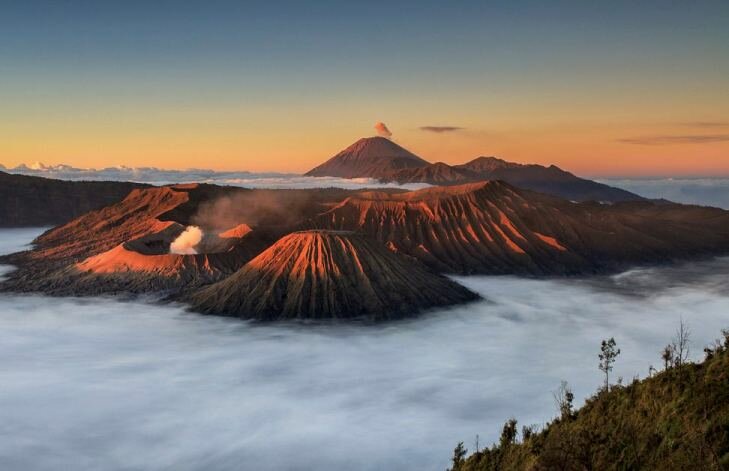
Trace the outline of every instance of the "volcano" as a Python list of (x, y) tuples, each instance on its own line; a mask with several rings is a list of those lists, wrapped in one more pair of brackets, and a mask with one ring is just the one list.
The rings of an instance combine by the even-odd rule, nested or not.
[(307, 176), (328, 176), (346, 178), (357, 178), (364, 177), (377, 179), (383, 182), (395, 182), (400, 184), (419, 183), (442, 186), (457, 185), (488, 180), (502, 180), (523, 189), (536, 191), (574, 201), (622, 202), (643, 200), (641, 196), (594, 181), (578, 177), (553, 165), (546, 167), (534, 164), (521, 164), (507, 161), (493, 157), (479, 157), (465, 164), (451, 165), (442, 162), (430, 163), (386, 138), (379, 137), (361, 139), (329, 160), (306, 173)]
[(389, 139), (382, 137), (369, 137), (360, 139), (324, 163), (306, 173), (307, 176), (329, 176), (345, 178), (381, 178), (398, 170), (405, 169), (426, 167), (431, 164), (395, 143)]
[(202, 289), (188, 299), (194, 310), (206, 313), (261, 320), (367, 318), (373, 320), (382, 320), (402, 317), (427, 308), (465, 302), (478, 299), (476, 294), (442, 276), (429, 272), (417, 262), (391, 252), (383, 245), (364, 236), (348, 232), (334, 231), (305, 231), (288, 234), (228, 278)]
[(663, 262), (678, 259), (729, 252), (729, 213), (720, 209), (652, 202), (631, 202), (608, 205), (595, 203), (575, 203), (539, 193), (519, 189), (502, 181), (490, 181), (453, 186), (435, 187), (404, 193), (363, 192), (346, 199), (337, 206), (309, 221), (311, 228), (357, 231), (374, 237), (392, 250), (415, 258), (438, 272), (465, 274), (569, 275), (611, 272), (636, 264)]

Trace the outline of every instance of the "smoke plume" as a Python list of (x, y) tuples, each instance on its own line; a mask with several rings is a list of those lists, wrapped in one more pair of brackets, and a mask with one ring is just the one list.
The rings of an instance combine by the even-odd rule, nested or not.
[(195, 247), (201, 242), (203, 235), (202, 230), (196, 226), (189, 226), (170, 244), (170, 253), (184, 255), (197, 254)]
[(286, 226), (301, 222), (311, 211), (321, 210), (318, 206), (311, 204), (311, 193), (298, 190), (248, 190), (201, 203), (191, 222), (196, 225), (202, 227), (207, 231), (217, 232), (227, 230), (241, 224), (246, 224), (254, 228), (258, 226)]
[(383, 122), (377, 122), (374, 126), (375, 130), (376, 130), (378, 135), (383, 137), (387, 137), (388, 138), (392, 136), (392, 133), (388, 128)]

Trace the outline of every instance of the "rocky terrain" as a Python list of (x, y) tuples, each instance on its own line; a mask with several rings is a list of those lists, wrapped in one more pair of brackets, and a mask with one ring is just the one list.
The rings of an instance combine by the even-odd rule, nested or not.
[(361, 192), (308, 222), (312, 228), (356, 231), (371, 235), (394, 251), (414, 257), (438, 272), (469, 274), (577, 275), (613, 271), (635, 264), (650, 264), (679, 259), (727, 252), (729, 248), (729, 212), (719, 209), (644, 201), (607, 205), (595, 203), (575, 203), (538, 193), (518, 189), (500, 180), (445, 187), (436, 187), (404, 193)]
[(434, 185), (450, 185), (489, 180), (501, 180), (512, 184), (520, 188), (537, 191), (576, 201), (592, 201), (611, 202), (634, 201), (644, 199), (638, 195), (600, 183), (578, 177), (555, 166), (527, 165), (508, 162), (494, 157), (479, 157), (467, 163), (453, 166), (440, 162), (432, 164), (384, 137), (373, 137), (359, 140), (321, 165), (309, 171), (306, 175), (315, 176), (332, 176), (348, 178), (374, 178), (384, 182), (411, 183), (426, 183)]
[(133, 189), (147, 187), (148, 185), (126, 182), (108, 182), (64, 181), (32, 176), (15, 175), (0, 171), (0, 227), (35, 227), (52, 226), (64, 223), (93, 210), (121, 201)]
[(334, 189), (288, 190), (260, 190), (193, 184), (135, 189), (121, 202), (96, 210), (40, 235), (33, 250), (7, 256), (1, 261), (19, 266), (0, 286), (5, 291), (39, 291), (56, 295), (159, 292), (182, 297), (204, 286), (192, 299), (198, 310), (261, 319), (302, 317), (400, 317), (424, 308), (467, 300), (463, 290), (439, 274), (515, 274), (535, 276), (578, 275), (614, 272), (627, 267), (729, 253), (729, 212), (720, 209), (647, 201), (602, 204), (594, 202), (578, 203), (518, 188), (499, 180), (417, 190), (362, 191)]
[(263, 320), (367, 318), (373, 320), (383, 320), (399, 318), (420, 310), (479, 299), (476, 294), (442, 276), (430, 272), (420, 265), (390, 251), (386, 247), (359, 234), (335, 231), (306, 231), (288, 234), (228, 278), (203, 289), (187, 298), (195, 311)]
[[(257, 190), (196, 184), (185, 184), (134, 190), (121, 202), (89, 213), (43, 234), (34, 241), (34, 249), (4, 257), (3, 262), (17, 265), (20, 269), (2, 284), (2, 289), (21, 292), (38, 291), (56, 295), (76, 295), (134, 293), (162, 291), (176, 291), (216, 281), (234, 272), (291, 229), (292, 223), (325, 210), (347, 193), (342, 190)], [(189, 227), (199, 227), (202, 238), (191, 247), (190, 253), (172, 253), (171, 244)], [(242, 221), (256, 221), (255, 230)]]

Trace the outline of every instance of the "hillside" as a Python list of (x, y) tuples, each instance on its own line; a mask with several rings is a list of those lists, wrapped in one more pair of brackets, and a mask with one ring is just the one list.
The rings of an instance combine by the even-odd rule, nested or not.
[(633, 264), (647, 264), (705, 255), (727, 253), (729, 249), (729, 212), (717, 209), (680, 205), (639, 202), (604, 205), (593, 203), (575, 203), (520, 189), (498, 180), (447, 187), (436, 187), (404, 193), (363, 192), (346, 199), (337, 206), (309, 221), (310, 228), (357, 231), (374, 237), (395, 251), (416, 258), (436, 271), (450, 273), (558, 275), (586, 274), (617, 270)]
[(320, 231), (304, 231), (287, 235), (225, 280), (204, 288), (187, 299), (194, 310), (205, 313), (261, 320), (366, 318), (373, 320), (383, 320), (403, 317), (424, 309), (479, 299), (477, 295), (444, 277), (429, 272), (419, 265), (387, 250), (386, 247), (363, 236), (351, 233)]
[(0, 171), (0, 227), (35, 227), (52, 226), (64, 223), (88, 212), (120, 201), (134, 189), (148, 187), (148, 185), (125, 182), (62, 181), (40, 177), (10, 174)]
[(565, 412), (542, 430), (523, 430), (519, 438), (515, 422), (506, 424), (500, 443), (462, 459), (460, 449), (454, 454), (453, 471), (575, 470), (637, 469), (654, 470), (729, 470), (729, 332), (725, 330), (723, 343), (707, 351), (707, 358), (702, 364), (687, 364), (671, 367), (655, 376), (623, 386), (612, 386), (609, 392), (601, 390), (576, 412)]

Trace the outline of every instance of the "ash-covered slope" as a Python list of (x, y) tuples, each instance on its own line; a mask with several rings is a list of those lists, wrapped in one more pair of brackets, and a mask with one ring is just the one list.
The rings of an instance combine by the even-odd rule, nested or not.
[(363, 236), (351, 233), (323, 231), (306, 231), (288, 234), (227, 279), (202, 289), (188, 298), (194, 310), (206, 313), (261, 320), (366, 318), (377, 320), (399, 318), (423, 309), (469, 301), (479, 298), (476, 294), (442, 276), (429, 272), (418, 264), (392, 252), (382, 245)]
[[(58, 295), (80, 295), (129, 292), (180, 291), (216, 281), (234, 272), (285, 234), (291, 232), (296, 224), (326, 210), (355, 192), (335, 189), (289, 190), (254, 190), (198, 184), (188, 184), (133, 190), (123, 201), (84, 215), (62, 226), (52, 229), (36, 239), (34, 249), (4, 257), (3, 261), (18, 266), (0, 285), (1, 290), (20, 292), (38, 291)], [(173, 249), (173, 242), (191, 227), (199, 234), (199, 240), (185, 246), (184, 252)]]
[(0, 227), (36, 227), (51, 226), (64, 223), (90, 211), (120, 201), (134, 189), (149, 186), (141, 184), (125, 182), (111, 182), (65, 181), (32, 176), (11, 174), (0, 171)]
[(380, 178), (400, 169), (425, 167), (431, 164), (388, 139), (383, 137), (371, 137), (369, 138), (362, 138), (324, 163), (306, 173), (307, 176), (331, 176), (345, 178)]
[(117, 246), (108, 251), (90, 257), (48, 276), (35, 280), (35, 290), (58, 295), (126, 293), (139, 293), (161, 291), (175, 291), (192, 288), (217, 281), (233, 273), (268, 246), (269, 242), (244, 225), (220, 234), (208, 234), (195, 246), (196, 252), (187, 254), (171, 253), (169, 249), (170, 243), (184, 231), (186, 227), (170, 221), (164, 230)]
[(333, 209), (309, 221), (308, 228), (359, 231), (378, 239), (392, 250), (416, 258), (437, 271), (459, 273), (556, 275), (598, 273), (616, 270), (632, 264), (651, 264), (696, 256), (729, 253), (729, 212), (713, 208), (644, 202), (603, 205), (595, 203), (576, 203), (516, 188), (504, 182), (491, 181), (447, 187), (437, 187), (399, 194), (363, 193), (349, 198)]
[(198, 189), (197, 185), (178, 185), (169, 187), (157, 187), (145, 189), (136, 189), (120, 202), (88, 213), (61, 226), (54, 228), (43, 234), (34, 241), (36, 248), (31, 251), (12, 256), (11, 261), (16, 264), (25, 265), (39, 264), (47, 266), (74, 261), (106, 251), (123, 243), (165, 230), (170, 222), (159, 219), (163, 214), (189, 201), (189, 192)]

